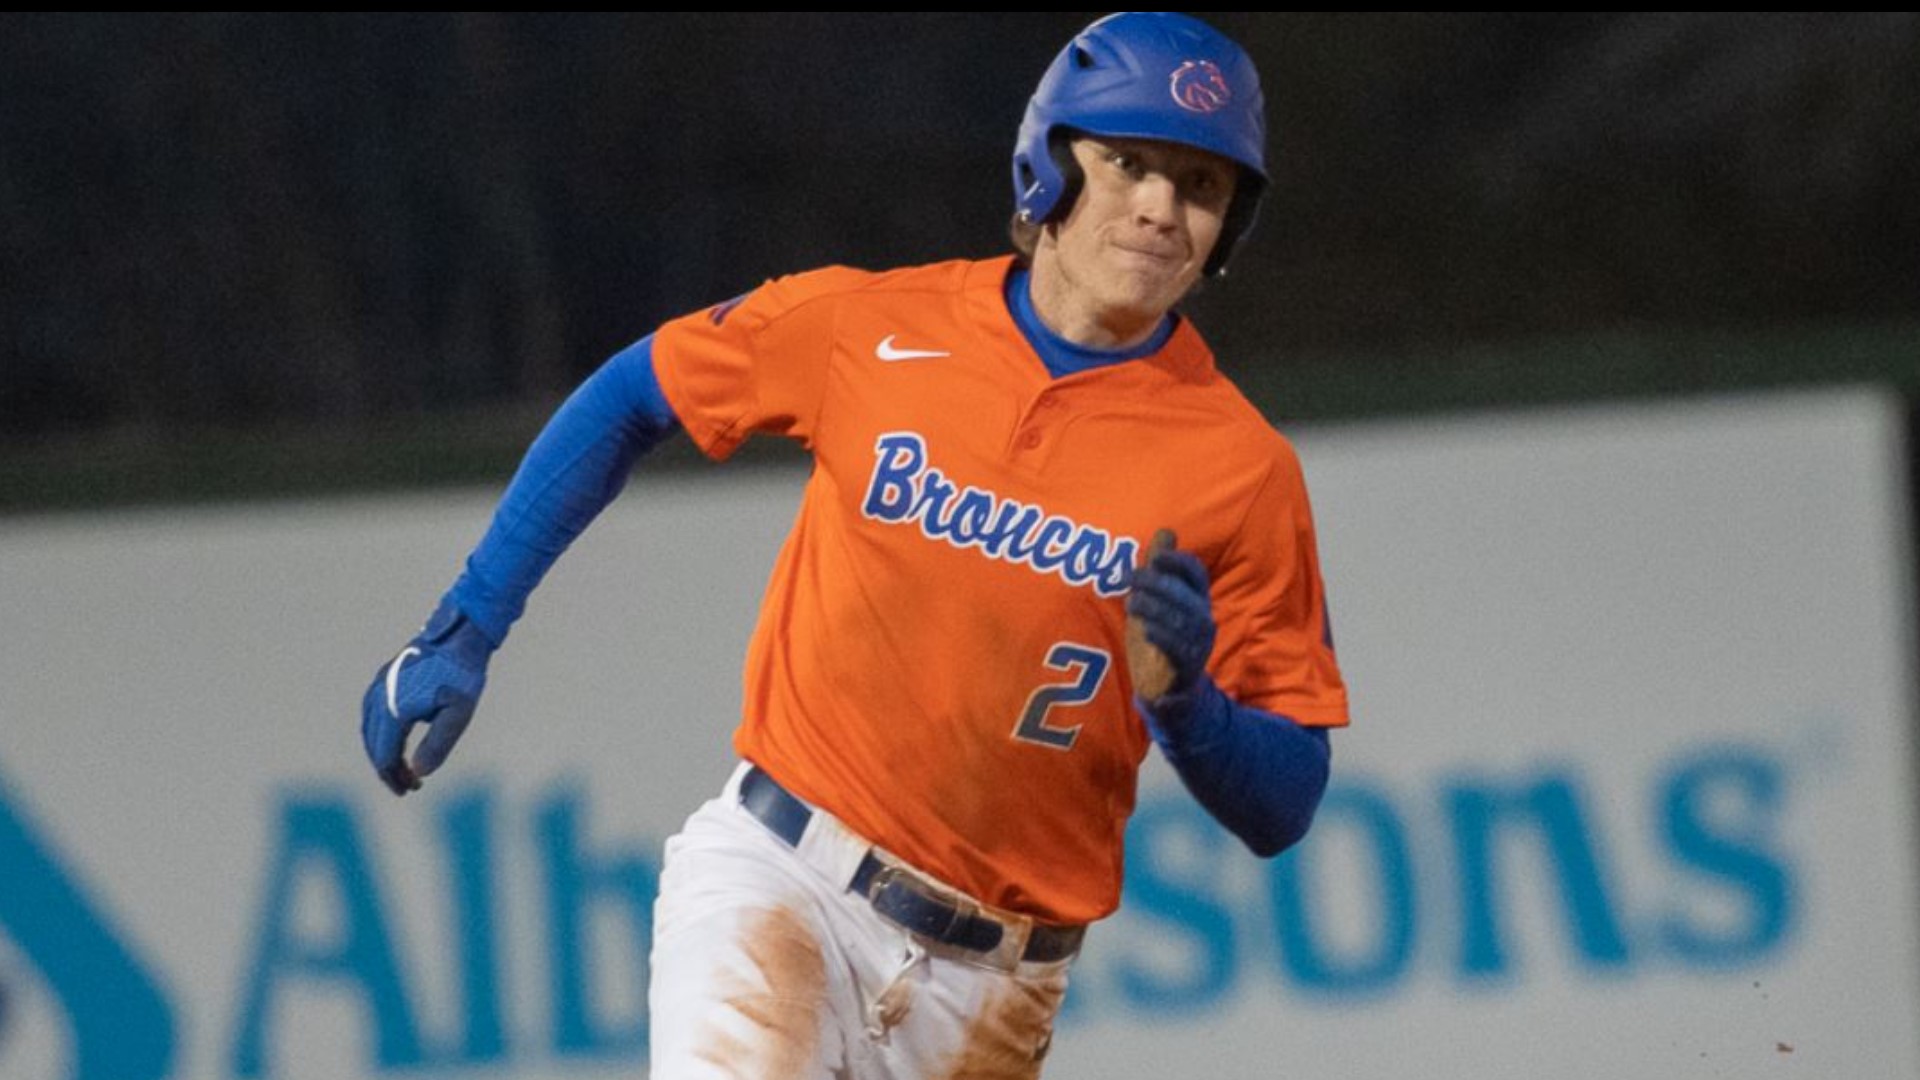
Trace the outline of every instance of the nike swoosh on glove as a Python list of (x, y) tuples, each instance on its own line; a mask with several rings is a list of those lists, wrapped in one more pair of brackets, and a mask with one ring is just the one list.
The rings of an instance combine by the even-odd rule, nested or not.
[[(363, 698), (361, 731), (366, 753), (379, 777), (394, 794), (402, 796), (421, 787), (423, 778), (440, 768), (469, 724), (484, 686), (488, 660), (497, 646), (450, 600), (443, 600), (421, 631), (391, 660), (381, 666)], [(423, 723), (430, 727), (408, 761), (405, 753), (412, 726)]]

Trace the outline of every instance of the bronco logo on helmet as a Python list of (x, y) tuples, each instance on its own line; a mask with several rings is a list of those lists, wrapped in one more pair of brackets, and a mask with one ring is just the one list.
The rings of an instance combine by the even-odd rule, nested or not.
[(1220, 69), (1210, 61), (1186, 61), (1170, 76), (1170, 92), (1176, 104), (1188, 110), (1200, 113), (1212, 113), (1225, 106), (1233, 96)]

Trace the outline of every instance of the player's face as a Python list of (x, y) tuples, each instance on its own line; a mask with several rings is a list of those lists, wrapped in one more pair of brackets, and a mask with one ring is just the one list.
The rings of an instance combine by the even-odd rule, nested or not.
[(1142, 139), (1079, 137), (1071, 146), (1084, 178), (1082, 190), (1065, 220), (1043, 231), (1034, 253), (1033, 290), (1042, 317), (1067, 338), (1096, 346), (1128, 345), (1143, 339), (1155, 329), (1164, 315), (1198, 280), (1219, 236), (1237, 182), (1238, 167), (1219, 155), (1178, 144)]

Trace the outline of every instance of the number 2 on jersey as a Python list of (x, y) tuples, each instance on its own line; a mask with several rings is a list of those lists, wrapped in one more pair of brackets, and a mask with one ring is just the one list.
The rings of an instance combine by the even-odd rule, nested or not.
[(1056, 708), (1082, 705), (1095, 698), (1112, 663), (1108, 652), (1088, 646), (1061, 641), (1052, 646), (1045, 659), (1045, 667), (1067, 673), (1072, 681), (1045, 684), (1033, 690), (1013, 733), (1015, 738), (1063, 750), (1072, 748), (1082, 725), (1056, 726), (1048, 723), (1049, 713)]

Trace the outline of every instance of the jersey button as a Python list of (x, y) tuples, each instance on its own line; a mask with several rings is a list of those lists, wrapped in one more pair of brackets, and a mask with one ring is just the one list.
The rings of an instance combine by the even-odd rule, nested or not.
[(1029, 430), (1024, 433), (1019, 441), (1019, 446), (1024, 449), (1030, 450), (1038, 448), (1043, 440), (1040, 432), (1036, 430)]

